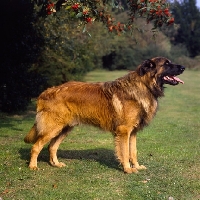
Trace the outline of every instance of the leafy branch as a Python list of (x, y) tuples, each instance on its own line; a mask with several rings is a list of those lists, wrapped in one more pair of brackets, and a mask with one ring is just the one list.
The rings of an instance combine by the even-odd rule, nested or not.
[[(45, 16), (49, 15), (53, 15), (61, 9), (65, 9), (69, 12), (71, 17), (76, 18), (80, 21), (80, 24), (85, 25), (89, 23), (93, 23), (97, 21), (103, 22), (107, 27), (109, 32), (115, 32), (119, 34), (133, 29), (133, 25), (136, 18), (142, 17), (145, 18), (147, 23), (153, 22), (154, 26), (153, 31), (165, 24), (166, 25), (170, 25), (174, 23), (174, 19), (171, 14), (169, 8), (169, 3), (166, 2), (166, 0), (127, 0), (128, 9), (128, 13), (129, 17), (126, 23), (122, 23), (114, 19), (111, 14), (108, 8), (109, 1), (101, 0), (60, 0), (56, 1), (44, 0), (34, 0), (38, 5), (42, 5), (40, 12), (41, 15)], [(112, 2), (112, 6), (113, 6), (119, 9), (123, 9), (122, 2), (116, 0)]]

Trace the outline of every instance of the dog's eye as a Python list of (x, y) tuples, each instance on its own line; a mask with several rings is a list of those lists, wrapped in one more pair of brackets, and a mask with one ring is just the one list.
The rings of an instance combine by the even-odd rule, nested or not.
[(169, 61), (166, 61), (165, 64), (168, 65), (169, 65)]

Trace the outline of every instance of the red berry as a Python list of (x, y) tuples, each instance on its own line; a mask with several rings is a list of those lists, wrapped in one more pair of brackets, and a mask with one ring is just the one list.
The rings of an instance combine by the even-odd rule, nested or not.
[(89, 17), (85, 19), (87, 23), (91, 22), (93, 20), (91, 19), (93, 18)]
[(168, 22), (169, 25), (174, 23), (174, 18), (171, 18)]

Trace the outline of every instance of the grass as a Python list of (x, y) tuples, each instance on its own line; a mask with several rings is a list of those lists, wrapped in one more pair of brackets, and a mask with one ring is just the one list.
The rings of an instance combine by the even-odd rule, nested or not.
[[(171, 197), (176, 200), (196, 200), (200, 199), (200, 130), (200, 123), (199, 119), (200, 107), (199, 101), (200, 99), (200, 72), (196, 71), (185, 71), (181, 78), (185, 81), (185, 85), (179, 85), (175, 87), (167, 86), (164, 98), (160, 99), (160, 103), (159, 110), (151, 125), (138, 134), (138, 155), (140, 163), (146, 165), (148, 169), (137, 174), (124, 174), (121, 167), (115, 159), (114, 154), (114, 147), (112, 135), (90, 126), (78, 126), (66, 139), (61, 145), (58, 154), (59, 159), (68, 165), (64, 168), (59, 169), (52, 167), (48, 164), (48, 153), (46, 148), (40, 153), (38, 165), (41, 169), (38, 171), (29, 171), (28, 164), (31, 145), (23, 143), (23, 138), (29, 130), (34, 122), (34, 102), (30, 107), (28, 112), (15, 115), (6, 115), (0, 112), (0, 197), (4, 200), (22, 200), (37, 199), (44, 200), (48, 199), (65, 200), (85, 199), (102, 200), (111, 200), (115, 199), (120, 200), (162, 200)], [(90, 81), (111, 80), (124, 74), (124, 71), (116, 72), (95, 71), (88, 74), (86, 80)]]

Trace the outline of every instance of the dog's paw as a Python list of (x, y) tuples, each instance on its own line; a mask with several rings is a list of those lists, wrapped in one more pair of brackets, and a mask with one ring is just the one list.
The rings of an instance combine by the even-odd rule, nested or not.
[(140, 165), (136, 167), (138, 171), (139, 170), (146, 170), (147, 169), (144, 165)]
[(29, 169), (32, 170), (37, 171), (35, 170), (39, 170), (40, 169), (36, 166), (30, 166), (29, 164)]
[(130, 168), (132, 167), (128, 168), (124, 168), (124, 172), (129, 174), (134, 173), (138, 173), (138, 170), (135, 168)]
[(52, 166), (60, 168), (63, 167), (67, 166), (66, 165), (66, 164), (62, 162), (58, 162), (56, 163), (50, 162)]
[(59, 162), (57, 166), (55, 167), (59, 167), (59, 168), (67, 166), (66, 165), (66, 164), (62, 162)]

